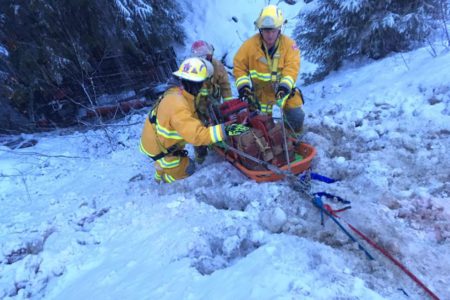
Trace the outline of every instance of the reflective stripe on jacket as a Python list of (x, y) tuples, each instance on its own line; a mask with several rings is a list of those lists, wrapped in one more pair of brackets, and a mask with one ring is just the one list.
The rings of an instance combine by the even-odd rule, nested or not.
[[(233, 70), (236, 81), (236, 87), (239, 88), (245, 85), (253, 86), (254, 91), (257, 98), (262, 105), (272, 104), (275, 99), (275, 92), (273, 83), (271, 79), (271, 68), (263, 50), (261, 37), (259, 33), (245, 41), (236, 54), (234, 58), (234, 65)], [(277, 71), (277, 84), (284, 85), (290, 90), (294, 88), (300, 68), (300, 52), (294, 40), (280, 33), (278, 50), (280, 55)], [(295, 97), (295, 103), (287, 106), (300, 106), (301, 104), (299, 97)]]
[[(155, 156), (162, 152), (160, 145), (166, 149), (170, 148), (174, 144), (186, 142), (196, 146), (205, 145), (222, 141), (225, 137), (224, 129), (222, 124), (206, 127), (199, 120), (194, 107), (194, 97), (190, 94), (178, 87), (173, 87), (167, 91), (158, 106), (154, 109), (158, 111), (152, 111), (150, 117), (156, 113), (156, 124), (151, 124), (149, 118), (146, 119), (141, 137), (140, 150), (150, 156)], [(158, 137), (160, 144), (156, 141)]]

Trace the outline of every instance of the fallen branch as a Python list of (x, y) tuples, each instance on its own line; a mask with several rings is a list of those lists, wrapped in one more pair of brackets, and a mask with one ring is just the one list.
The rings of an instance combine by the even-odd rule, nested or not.
[(0, 151), (14, 154), (19, 155), (33, 155), (51, 158), (60, 158), (79, 159), (89, 159), (89, 157), (70, 156), (62, 155), (49, 155), (36, 152), (18, 152), (11, 150), (6, 150), (0, 149)]

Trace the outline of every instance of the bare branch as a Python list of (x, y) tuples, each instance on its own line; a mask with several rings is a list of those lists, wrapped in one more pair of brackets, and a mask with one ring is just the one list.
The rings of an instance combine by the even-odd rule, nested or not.
[(436, 49), (435, 48), (432, 44), (428, 38), (427, 41), (428, 45), (429, 43), (430, 49), (427, 49), (427, 50), (430, 54), (433, 57), (437, 57)]
[(16, 170), (20, 175), (21, 180), (24, 185), (28, 200), (30, 201), (28, 202), (32, 202), (31, 197), (29, 191), (28, 185), (26, 181), (26, 178), (24, 174), (21, 170), (16, 169)]
[(408, 71), (409, 69), (410, 71), (410, 69), (404, 57), (403, 53), (401, 53), (401, 57)]
[(443, 29), (445, 34), (447, 38), (447, 43), (448, 41), (447, 47), (450, 47), (450, 36), (448, 30), (446, 19), (447, 15), (446, 10), (446, 3), (444, 7), (444, 0), (441, 0), (440, 3), (441, 21), (442, 19), (443, 25)]
[(49, 155), (36, 152), (19, 152), (11, 150), (6, 150), (0, 149), (0, 151), (14, 154), (19, 155), (33, 155), (51, 158), (59, 158), (78, 159), (89, 159), (89, 157), (72, 156), (60, 155)]

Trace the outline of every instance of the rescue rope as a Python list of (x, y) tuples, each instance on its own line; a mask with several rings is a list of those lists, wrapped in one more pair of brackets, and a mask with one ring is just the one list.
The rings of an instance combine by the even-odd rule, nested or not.
[(335, 216), (335, 212), (331, 212), (326, 208), (325, 207), (322, 201), (320, 196), (315, 196), (312, 202), (318, 208), (324, 213), (330, 217), (346, 235), (354, 242), (358, 244), (358, 248), (363, 251), (370, 260), (374, 260), (373, 256), (363, 247), (361, 243), (359, 243), (357, 239), (347, 231), (343, 225), (339, 222)]
[[(324, 204), (321, 197), (325, 197), (331, 199), (335, 199), (345, 204), (350, 204), (350, 202), (340, 197), (324, 192), (320, 192), (311, 194), (306, 190), (305, 194), (312, 198), (313, 204), (321, 210), (321, 223), (323, 226), (323, 214), (325, 214), (331, 218), (338, 226), (350, 239), (358, 244), (358, 248), (364, 252), (369, 259), (374, 260), (373, 256), (359, 243), (355, 237), (351, 235), (337, 219), (339, 218), (345, 222), (345, 223), (350, 229), (374, 248), (380, 252), (399, 268), (430, 296), (431, 299), (436, 300), (440, 300), (440, 298), (434, 293), (416, 276), (404, 265), (385, 249), (372, 240), (351, 224), (337, 215), (337, 213), (348, 209), (352, 206), (347, 206), (340, 209), (334, 209), (328, 204)], [(315, 173), (308, 172), (310, 174), (303, 174), (299, 176), (300, 183), (306, 186), (303, 182), (314, 179), (327, 183), (335, 183), (337, 180)]]
[[(317, 207), (321, 213), (321, 222), (323, 225), (323, 214), (325, 214), (335, 222), (338, 226), (353, 242), (357, 243), (359, 249), (363, 251), (370, 260), (374, 260), (374, 258), (355, 237), (339, 222), (337, 213), (341, 212), (350, 208), (350, 202), (338, 196), (326, 192), (310, 193), (311, 180), (318, 180), (328, 184), (336, 182), (338, 180), (314, 173), (309, 170), (305, 172), (297, 177), (291, 172), (282, 170), (276, 166), (252, 156), (242, 151), (237, 149), (222, 141), (221, 144), (225, 151), (231, 151), (263, 166), (274, 173), (283, 176), (289, 183), (293, 189), (303, 194), (308, 199), (312, 201), (313, 205)], [(374, 248), (379, 251), (390, 260), (405, 273), (434, 300), (439, 300), (439, 297), (434, 293), (408, 269), (383, 248), (370, 239), (359, 230), (345, 220), (343, 220), (350, 229)], [(328, 204), (323, 204), (322, 197), (330, 199), (335, 199), (340, 202), (347, 205), (340, 209), (334, 209)], [(208, 106), (208, 109), (214, 118), (215, 123), (219, 121), (212, 108), (212, 106)], [(400, 290), (407, 295), (403, 289)], [(236, 160), (233, 160), (234, 165)]]
[(434, 293), (419, 279), (408, 269), (398, 260), (394, 257), (386, 250), (380, 246), (370, 239), (360, 231), (350, 224), (351, 223), (346, 222), (349, 227), (362, 238), (373, 247), (379, 251), (390, 260), (405, 273), (431, 297), (432, 299), (439, 300), (440, 298)]
[(285, 154), (285, 156), (288, 167), (289, 172), (291, 172), (291, 165), (289, 157), (289, 151), (288, 147), (287, 140), (288, 139), (286, 130), (284, 122), (285, 117), (284, 115), (283, 108), (280, 107), (281, 119), (281, 124), (283, 139), (283, 146)]

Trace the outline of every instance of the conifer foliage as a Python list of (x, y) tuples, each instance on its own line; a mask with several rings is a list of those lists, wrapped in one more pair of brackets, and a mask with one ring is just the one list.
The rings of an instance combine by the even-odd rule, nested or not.
[[(10, 93), (9, 97), (19, 110), (29, 114), (30, 120), (34, 117), (36, 108), (54, 100), (57, 93), (76, 95), (85, 97), (72, 102), (88, 102), (100, 95), (98, 84), (102, 85), (104, 93), (117, 93), (127, 88), (120, 85), (122, 81), (141, 81), (143, 76), (136, 78), (136, 74), (150, 73), (149, 65), (158, 53), (184, 40), (184, 33), (181, 25), (183, 16), (175, 1), (143, 0), (26, 0), (1, 0), (0, 5), (0, 41), (8, 55), (1, 55), (0, 73), (7, 74)], [(120, 75), (112, 82), (112, 73)]]
[(307, 59), (318, 64), (317, 72), (308, 81), (321, 79), (332, 71), (340, 67), (344, 60), (360, 57), (366, 57), (376, 59), (382, 58), (392, 52), (400, 52), (410, 50), (424, 42), (434, 29), (438, 27), (438, 22), (442, 17), (440, 7), (448, 5), (448, 0), (317, 0), (304, 2), (309, 3), (304, 11), (300, 12), (294, 32), (294, 36)]

